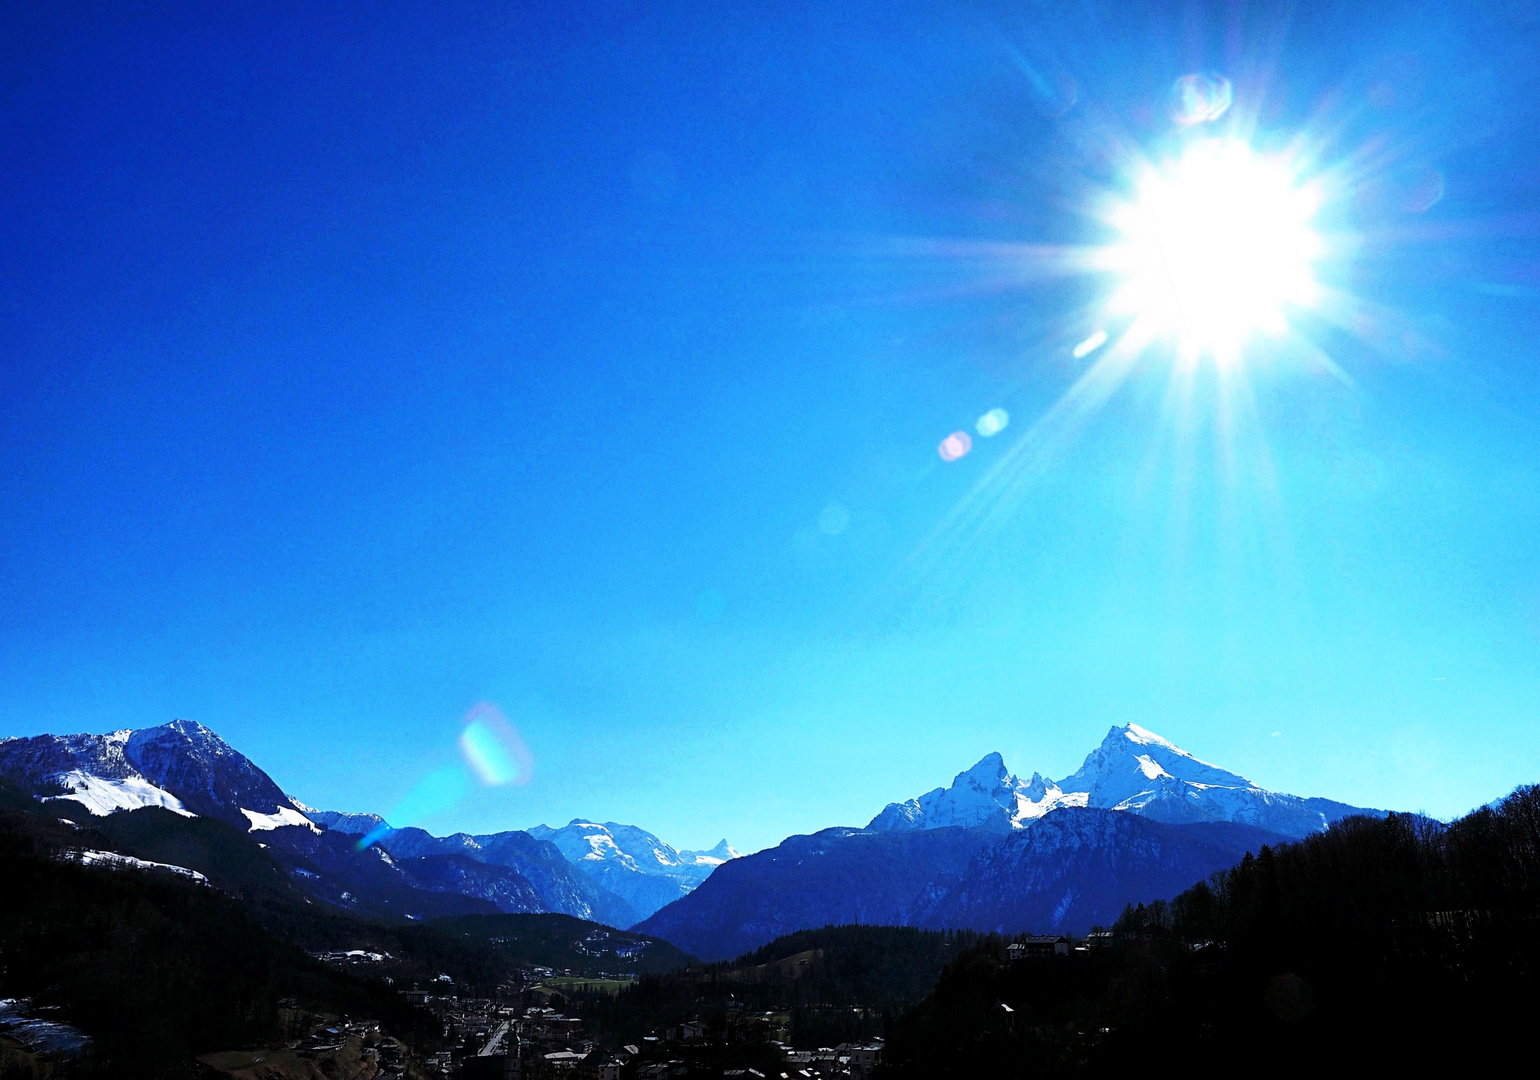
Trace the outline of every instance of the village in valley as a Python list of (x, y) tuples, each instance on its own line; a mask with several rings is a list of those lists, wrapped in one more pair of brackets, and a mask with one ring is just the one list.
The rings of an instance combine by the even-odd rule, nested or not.
[[(661, 1080), (675, 1077), (772, 1078), (776, 1080), (867, 1080), (883, 1061), (884, 1038), (875, 1036), (816, 1047), (793, 1047), (786, 1012), (753, 1009), (733, 999), (724, 1008), (673, 1021), (628, 1042), (612, 1044), (587, 1026), (581, 1012), (634, 984), (636, 975), (531, 966), (497, 988), (493, 998), (463, 992), (448, 975), (396, 991), (406, 1004), (430, 1012), (441, 1024), (441, 1049), (414, 1059), (395, 1039), (381, 1038), (378, 1025), (319, 1017), (307, 1038), (291, 1043), (290, 1052), (309, 1057), (331, 1056), (338, 1063), (372, 1063), (376, 1071), (359, 1070), (360, 1080), (412, 1080), (441, 1077), (447, 1080)], [(1020, 935), (1003, 948), (1011, 963), (1053, 961), (1111, 944), (1112, 932), (1100, 930), (1080, 940), (1061, 935)], [(352, 950), (316, 953), (323, 963), (360, 973), (390, 964), (390, 954)]]

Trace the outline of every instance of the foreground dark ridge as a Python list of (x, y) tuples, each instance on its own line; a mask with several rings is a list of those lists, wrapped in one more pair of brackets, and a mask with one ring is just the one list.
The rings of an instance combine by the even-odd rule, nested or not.
[(1166, 901), (1129, 908), (1118, 921), (1113, 945), (1038, 963), (1009, 961), (1002, 941), (982, 942), (948, 967), (930, 998), (893, 1026), (885, 1075), (890, 1078), (1115, 1074), (1150, 1067), (1152, 1051), (1166, 1061), (1243, 1061), (1264, 1075), (1298, 1075), (1329, 1060), (1336, 1067), (1404, 1068), (1416, 1076), (1448, 1057), (1464, 1067), (1527, 1049), (1533, 1003), (1540, 995), (1540, 788), (1528, 787), (1448, 825), (1413, 815), (1347, 819), (1317, 837), (1265, 849)]

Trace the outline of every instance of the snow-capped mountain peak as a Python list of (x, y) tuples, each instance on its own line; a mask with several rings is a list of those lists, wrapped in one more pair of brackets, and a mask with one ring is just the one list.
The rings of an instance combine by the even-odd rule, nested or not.
[(0, 773), (42, 797), (73, 799), (98, 816), (145, 806), (160, 806), (185, 815), (214, 817), (242, 828), (271, 829), (285, 824), (316, 828), (264, 772), (200, 722), (179, 719), (158, 727), (119, 730), (107, 734), (45, 735), (0, 741)]
[(556, 829), (542, 824), (527, 830), (534, 837), (554, 843), (564, 856), (599, 884), (626, 899), (644, 917), (699, 885), (719, 865), (738, 855), (724, 840), (709, 852), (680, 851), (640, 827), (612, 822), (599, 823), (575, 818), (565, 826)]
[(1088, 755), (1078, 771), (1058, 783), (1065, 792), (1085, 792), (1089, 806), (1116, 809), (1139, 809), (1171, 795), (1185, 800), (1207, 788), (1260, 793), (1261, 789), (1246, 778), (1203, 761), (1155, 733), (1134, 724), (1111, 728), (1101, 744)]
[(958, 774), (948, 788), (939, 788), (904, 803), (890, 804), (868, 827), (879, 829), (932, 828), (952, 826), (1009, 828), (1020, 812), (1018, 790), (1020, 782), (1010, 775), (1000, 754), (994, 752), (986, 755), (972, 767)]
[(1266, 791), (1246, 778), (1198, 758), (1149, 729), (1133, 723), (1113, 727), (1076, 772), (1056, 783), (1036, 773), (1026, 782), (1009, 775), (999, 754), (990, 754), (954, 780), (953, 785), (904, 802), (890, 804), (869, 824), (868, 829), (931, 829), (957, 824), (1003, 829), (1024, 828), (1058, 807), (1084, 806), (1133, 812), (1171, 822), (1218, 820), (1241, 821), (1291, 835), (1303, 835), (1323, 828), (1331, 821), (1359, 810), (1345, 804)]
[(729, 845), (725, 838), (712, 848), (707, 850), (680, 850), (679, 854), (686, 860), (702, 866), (715, 866), (740, 857), (742, 855)]

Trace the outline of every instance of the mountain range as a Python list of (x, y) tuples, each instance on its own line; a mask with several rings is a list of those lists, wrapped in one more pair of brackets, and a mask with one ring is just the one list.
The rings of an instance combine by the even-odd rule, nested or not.
[(635, 826), (609, 822), (601, 824), (575, 819), (561, 829), (540, 825), (527, 830), (530, 836), (551, 842), (570, 860), (600, 885), (626, 900), (643, 918), (694, 890), (718, 866), (739, 855), (724, 839), (708, 851), (680, 851), (666, 844), (652, 834)]
[(891, 803), (866, 826), (871, 830), (924, 829), (955, 826), (978, 827), (1001, 831), (1024, 828), (1058, 808), (1084, 807), (1133, 812), (1152, 819), (1177, 824), (1211, 821), (1234, 821), (1296, 838), (1321, 830), (1337, 819), (1361, 812), (1361, 808), (1320, 798), (1306, 798), (1264, 790), (1245, 778), (1201, 760), (1136, 723), (1112, 728), (1098, 748), (1089, 754), (1078, 771), (1058, 783), (1034, 773), (1027, 782), (1009, 774), (999, 753), (991, 753), (955, 778), (952, 785), (903, 802)]
[(998, 752), (987, 755), (946, 787), (883, 808), (864, 829), (827, 829), (726, 864), (693, 892), (662, 909), (636, 927), (707, 959), (735, 957), (783, 933), (852, 921), (1018, 932), (1028, 930), (1080, 933), (1113, 920), (1125, 905), (1170, 896), (1264, 846), (1321, 831), (1343, 817), (1384, 813), (1337, 802), (1271, 792), (1192, 755), (1147, 729), (1133, 724), (1113, 728), (1075, 773), (1056, 783), (1036, 773), (1026, 782), (1010, 774)]
[(253, 837), (311, 899), (374, 917), (407, 920), (469, 914), (554, 912), (640, 930), (706, 959), (731, 958), (789, 932), (851, 922), (929, 927), (1079, 932), (1114, 919), (1124, 904), (1169, 896), (1267, 844), (1309, 835), (1348, 815), (1384, 813), (1338, 802), (1272, 792), (1197, 758), (1138, 724), (1114, 727), (1074, 774), (1056, 782), (1035, 773), (1027, 781), (1009, 773), (1000, 754), (989, 754), (945, 787), (885, 807), (864, 827), (830, 828), (742, 857), (724, 841), (709, 851), (678, 850), (636, 825), (575, 819), (564, 826), (438, 837), (418, 828), (392, 828), (377, 815), (312, 809), (284, 793), (266, 773), (201, 724), (180, 720), (159, 727), (108, 733), (0, 739), (0, 777), (35, 799), (96, 818), (151, 809), (169, 821), (210, 818)]
[[(492, 834), (436, 837), (418, 828), (390, 829), (378, 815), (316, 810), (285, 794), (266, 773), (204, 725), (179, 719), (160, 727), (103, 734), (48, 735), (0, 740), (0, 775), (44, 802), (77, 804), (95, 817), (155, 806), (183, 817), (209, 817), (264, 838), (263, 843), (309, 895), (345, 908), (379, 916), (422, 918), (471, 913), (561, 913), (623, 927), (635, 923), (692, 888), (720, 862), (736, 855), (724, 840), (714, 852), (680, 852), (635, 826), (591, 826), (575, 821), (562, 829), (513, 830)], [(609, 846), (590, 845), (585, 853), (597, 858), (569, 857), (564, 851), (585, 828), (620, 838)], [(380, 838), (365, 851), (358, 850), (358, 838), (381, 827)]]

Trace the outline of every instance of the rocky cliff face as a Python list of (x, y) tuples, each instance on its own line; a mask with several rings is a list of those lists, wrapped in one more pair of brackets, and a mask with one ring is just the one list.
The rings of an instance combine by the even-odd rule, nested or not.
[(1170, 897), (1268, 843), (1284, 842), (1289, 838), (1245, 825), (1229, 823), (1169, 824), (1106, 809), (1065, 808), (1045, 816), (1030, 828), (1017, 831), (978, 853), (956, 883), (942, 892), (916, 916), (917, 924), (932, 927), (963, 927), (1007, 933), (1023, 932), (1084, 934), (1094, 925), (1111, 925), (1126, 904)]
[(173, 793), (190, 813), (217, 818), (244, 828), (252, 824), (251, 815), (267, 818), (295, 813), (298, 809), (264, 771), (231, 747), (213, 731), (195, 722), (178, 720), (166, 725), (131, 732), (125, 747), (125, 756), (150, 783)]

